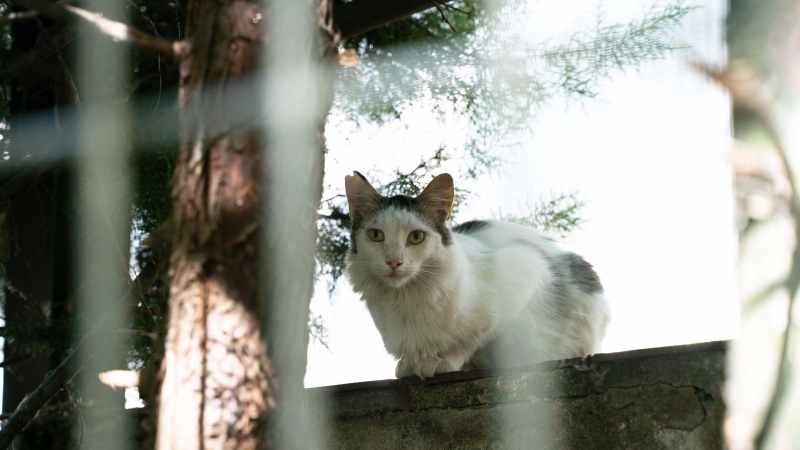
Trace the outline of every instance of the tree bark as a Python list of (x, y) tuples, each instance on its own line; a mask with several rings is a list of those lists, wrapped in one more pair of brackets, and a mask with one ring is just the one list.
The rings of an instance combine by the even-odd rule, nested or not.
[(333, 11), (335, 18), (335, 25), (340, 34), (340, 38), (348, 38), (368, 31), (434, 7), (442, 3), (448, 3), (449, 0), (436, 1), (432, 0), (354, 0), (349, 2), (336, 5)]
[[(186, 39), (179, 47), (180, 69), (179, 105), (181, 117), (181, 144), (173, 180), (172, 198), (169, 319), (162, 370), (156, 449), (238, 448), (247, 449), (268, 447), (266, 427), (275, 405), (275, 388), (282, 385), (274, 375), (266, 331), (261, 329), (257, 268), (259, 241), (258, 205), (263, 181), (262, 162), (270, 157), (267, 141), (255, 123), (263, 111), (256, 88), (249, 104), (235, 103), (232, 91), (242, 89), (243, 82), (259, 68), (265, 13), (254, 2), (231, 0), (189, 0)], [(303, 291), (288, 322), (303, 321), (293, 340), (307, 343), (307, 319), (310, 294)], [(306, 181), (315, 184), (321, 192), (322, 168)], [(305, 249), (312, 263), (308, 276), (313, 276), (313, 242)], [(296, 386), (298, 380), (287, 380), (283, 385)], [(330, 78), (320, 80), (320, 84), (331, 84)], [(327, 39), (329, 51), (334, 40)]]

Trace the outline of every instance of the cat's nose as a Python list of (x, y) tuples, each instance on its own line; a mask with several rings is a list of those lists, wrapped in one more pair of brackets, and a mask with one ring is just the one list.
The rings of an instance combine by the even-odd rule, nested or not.
[(393, 270), (395, 269), (402, 264), (402, 261), (397, 260), (394, 260), (390, 261), (386, 261), (386, 262)]

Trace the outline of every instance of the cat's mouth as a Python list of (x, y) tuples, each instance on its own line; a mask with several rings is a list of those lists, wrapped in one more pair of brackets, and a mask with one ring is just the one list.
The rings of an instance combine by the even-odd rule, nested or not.
[(400, 272), (393, 269), (387, 276), (389, 280), (390, 284), (397, 286), (405, 282), (409, 278), (409, 274), (405, 272)]

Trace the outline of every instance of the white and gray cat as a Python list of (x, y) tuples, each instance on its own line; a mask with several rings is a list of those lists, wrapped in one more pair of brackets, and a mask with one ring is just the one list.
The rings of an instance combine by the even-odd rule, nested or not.
[(438, 373), (477, 368), (492, 368), (526, 365), (542, 361), (589, 355), (598, 350), (610, 317), (609, 307), (598, 277), (590, 265), (579, 256), (561, 249), (552, 241), (531, 228), (500, 221), (472, 221), (450, 228), (449, 221), (454, 195), (453, 180), (449, 174), (440, 174), (415, 198), (400, 195), (386, 198), (380, 195), (361, 174), (356, 172), (344, 180), (352, 221), (351, 250), (346, 257), (347, 277), (368, 308), (389, 353), (399, 360), (396, 369), (397, 378), (414, 375), (426, 378)]

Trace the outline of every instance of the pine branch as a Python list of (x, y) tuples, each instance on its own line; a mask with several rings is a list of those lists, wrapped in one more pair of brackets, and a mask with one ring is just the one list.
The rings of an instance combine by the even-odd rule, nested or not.
[(19, 4), (31, 10), (37, 11), (41, 14), (55, 20), (64, 21), (77, 17), (92, 25), (98, 31), (121, 42), (125, 42), (137, 48), (170, 57), (174, 57), (177, 52), (176, 43), (164, 40), (132, 28), (125, 24), (105, 18), (102, 14), (92, 12), (67, 4), (52, 3), (46, 0), (14, 0)]

